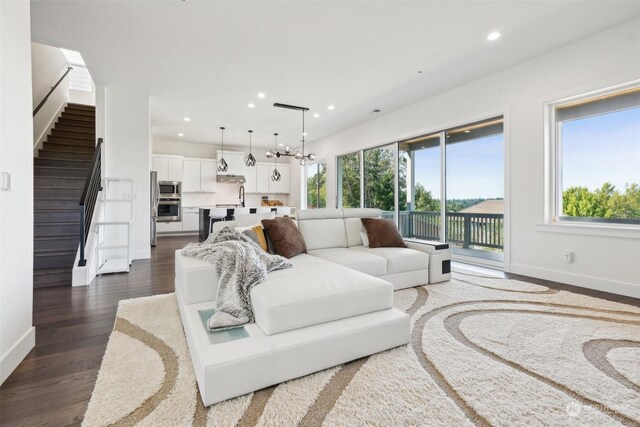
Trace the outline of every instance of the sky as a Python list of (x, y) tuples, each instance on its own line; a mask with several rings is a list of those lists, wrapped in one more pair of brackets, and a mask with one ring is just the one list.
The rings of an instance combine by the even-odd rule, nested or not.
[(562, 188), (566, 189), (572, 186), (583, 186), (592, 191), (601, 187), (607, 181), (615, 185), (618, 190), (624, 191), (625, 183), (640, 183), (640, 108), (636, 108), (565, 122), (562, 126), (562, 160), (563, 164), (562, 177)]
[[(582, 186), (594, 190), (601, 187), (604, 182), (611, 182), (622, 192), (628, 183), (640, 183), (640, 108), (632, 109), (564, 122), (562, 126), (562, 158), (563, 162), (562, 177), (563, 190), (572, 186)], [(447, 145), (447, 199), (482, 198), (504, 198), (503, 163), (503, 139), (501, 134), (465, 142)], [(440, 198), (440, 147), (416, 151), (416, 183), (422, 183), (436, 198)]]
[[(447, 146), (447, 199), (487, 198), (504, 198), (504, 174), (503, 139), (501, 134), (453, 144)], [(422, 183), (436, 198), (440, 198), (440, 147), (416, 151), (416, 183)]]

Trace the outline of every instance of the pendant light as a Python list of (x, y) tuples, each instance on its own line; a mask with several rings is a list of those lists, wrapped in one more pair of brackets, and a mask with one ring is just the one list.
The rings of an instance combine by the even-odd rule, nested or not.
[(249, 153), (245, 160), (245, 165), (248, 167), (254, 167), (256, 164), (256, 160), (252, 153), (252, 135), (253, 131), (252, 130), (248, 130), (250, 142), (250, 148)]
[[(273, 181), (280, 181), (281, 177), (280, 173), (277, 169), (277, 160), (278, 156), (273, 156), (274, 158), (274, 169), (271, 175), (272, 182)], [(277, 141), (278, 133), (274, 133), (275, 141), (274, 145), (277, 151)]]
[(306, 166), (307, 161), (311, 161), (315, 160), (316, 156), (314, 153), (305, 154), (305, 135), (306, 137), (305, 128), (305, 111), (308, 109), (303, 108), (302, 111), (302, 152), (298, 151), (294, 156), (298, 161), (301, 166)]
[(226, 161), (224, 159), (224, 133), (225, 127), (220, 127), (221, 133), (222, 148), (221, 151), (221, 157), (218, 162), (217, 167), (218, 172), (226, 172), (228, 169), (228, 165)]

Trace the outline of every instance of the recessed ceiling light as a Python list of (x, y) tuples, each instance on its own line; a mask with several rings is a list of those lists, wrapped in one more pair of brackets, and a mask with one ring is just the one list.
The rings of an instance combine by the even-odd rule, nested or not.
[(494, 41), (500, 38), (501, 34), (499, 32), (495, 31), (490, 33), (489, 33), (486, 38), (486, 39), (490, 41)]
[(470, 130), (465, 130), (464, 133), (470, 133)]
[(183, 137), (185, 135), (182, 133), (178, 133), (179, 138), (180, 137)]
[(282, 143), (277, 144), (282, 147), (283, 146), (285, 145)]
[(251, 103), (249, 103), (248, 106), (250, 108), (254, 108), (255, 106), (255, 104)]
[(257, 94), (258, 98), (265, 98), (265, 94), (266, 93), (260, 92)]
[(328, 108), (328, 110), (334, 110), (335, 108), (335, 106), (333, 105), (329, 105)]
[(192, 120), (188, 117), (184, 117), (184, 121), (186, 122), (190, 122)]
[(314, 113), (313, 116), (315, 118), (317, 118), (321, 116), (317, 113)]

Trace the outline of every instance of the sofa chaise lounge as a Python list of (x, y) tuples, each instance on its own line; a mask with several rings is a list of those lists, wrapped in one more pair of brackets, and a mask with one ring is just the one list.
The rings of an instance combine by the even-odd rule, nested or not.
[[(362, 245), (360, 217), (379, 217), (381, 212), (375, 209), (325, 209), (298, 212), (298, 225), (307, 246), (307, 252), (292, 258), (293, 268), (271, 272), (265, 281), (252, 289), (251, 296), (256, 323), (228, 331), (208, 332), (204, 325), (214, 306), (218, 282), (214, 266), (204, 261), (183, 256), (180, 250), (176, 251), (176, 296), (202, 400), (206, 406), (410, 342), (410, 317), (403, 312), (393, 308), (393, 290), (447, 280), (451, 277), (447, 270), (450, 254), (447, 245), (407, 242), (408, 248), (367, 248)], [(245, 217), (242, 222), (217, 223), (214, 232), (225, 226), (250, 225)]]

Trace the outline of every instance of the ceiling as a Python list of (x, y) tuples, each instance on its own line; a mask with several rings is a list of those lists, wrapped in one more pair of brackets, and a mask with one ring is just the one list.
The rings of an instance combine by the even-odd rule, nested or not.
[[(306, 120), (307, 140), (315, 140), (427, 98), (636, 17), (640, 16), (640, 1), (373, 1), (295, 1), (173, 1), (32, 1), (32, 38), (35, 42), (80, 51), (97, 85), (132, 88), (149, 94), (153, 138), (219, 144), (221, 126), (226, 126), (225, 143), (236, 145), (248, 144), (247, 129), (254, 129), (254, 145), (272, 146), (274, 131), (282, 134), (279, 141), (296, 146), (301, 134), (301, 113), (273, 108), (274, 101), (310, 107)], [(486, 40), (487, 33), (498, 30), (503, 36), (493, 43)], [(258, 99), (257, 92), (265, 92), (265, 99)]]

